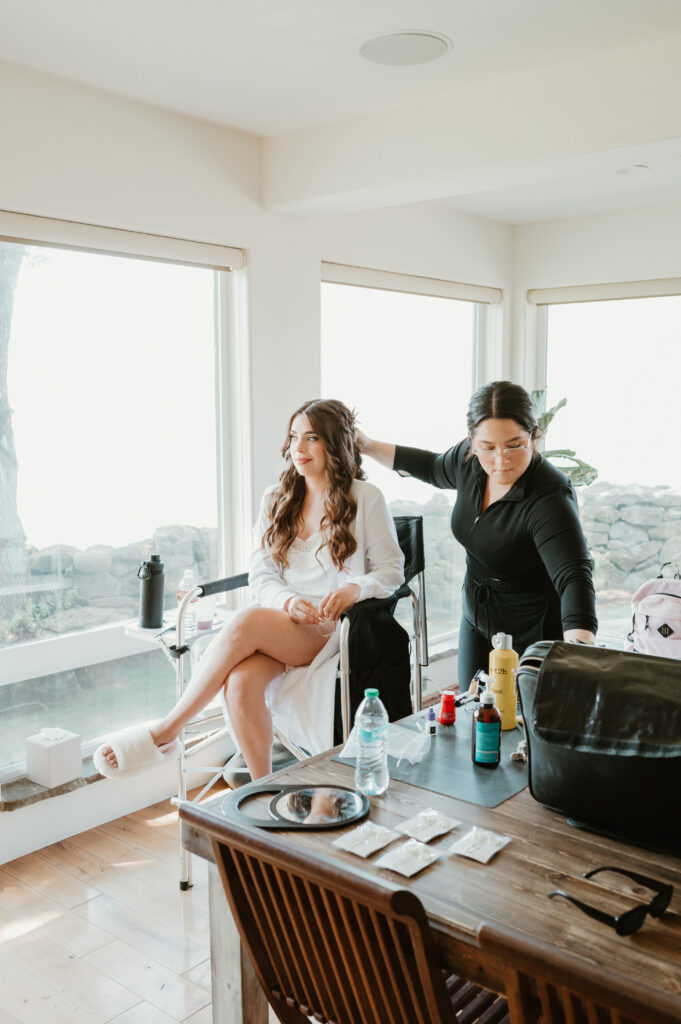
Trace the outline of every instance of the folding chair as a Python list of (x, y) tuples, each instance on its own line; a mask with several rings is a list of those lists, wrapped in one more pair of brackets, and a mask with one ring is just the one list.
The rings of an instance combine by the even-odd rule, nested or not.
[[(352, 606), (343, 614), (340, 629), (339, 684), (337, 688), (337, 719), (339, 724), (335, 731), (335, 742), (344, 742), (349, 735), (355, 711), (363, 696), (360, 686), (361, 677), (353, 672), (351, 654), (353, 631), (359, 631), (362, 622), (370, 623), (369, 615), (391, 613), (399, 599), (406, 598), (410, 600), (412, 616), (411, 667), (410, 673), (412, 692), (411, 701), (407, 698), (399, 704), (401, 716), (420, 710), (422, 705), (422, 668), (428, 665), (423, 532), (423, 521), (421, 516), (399, 516), (394, 518), (398, 541), (405, 557), (405, 583), (389, 598), (368, 600)], [(199, 585), (185, 595), (178, 609), (175, 645), (166, 640), (166, 653), (176, 662), (177, 700), (183, 695), (185, 659), (197, 637), (189, 637), (185, 642), (184, 617), (189, 604), (195, 599), (234, 591), (248, 586), (248, 573), (238, 575)], [(190, 764), (183, 730), (179, 743), (178, 766), (178, 801), (186, 801), (188, 774), (211, 773), (211, 777), (194, 799), (197, 803), (223, 775), (226, 766), (207, 766)], [(275, 738), (298, 760), (305, 760), (310, 754), (294, 742), (273, 723)], [(180, 889), (188, 889), (191, 884), (191, 856), (181, 847), (180, 854)], [(214, 735), (193, 747), (190, 754), (192, 759), (206, 745), (215, 741), (218, 737)], [(238, 748), (232, 758), (241, 754)]]
[(506, 1000), (501, 996), (455, 976), (448, 979), (439, 966), (437, 950), (425, 912), (418, 898), (411, 891), (384, 891), (369, 881), (345, 875), (308, 847), (302, 852), (278, 841), (264, 830), (246, 830), (230, 822), (219, 822), (200, 807), (185, 804), (180, 811), (182, 819), (209, 833), (223, 886), (243, 944), (252, 962), (259, 981), (278, 1020), (287, 1024), (308, 1024), (308, 1019), (336, 1024), (508, 1024)]

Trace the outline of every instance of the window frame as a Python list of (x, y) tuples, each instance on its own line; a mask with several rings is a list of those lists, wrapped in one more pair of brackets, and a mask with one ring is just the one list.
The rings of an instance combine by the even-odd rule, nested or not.
[[(548, 343), (549, 311), (551, 306), (567, 304), (584, 304), (590, 302), (619, 301), (674, 296), (681, 297), (681, 278), (667, 278), (636, 281), (623, 281), (598, 284), (552, 287), (527, 290), (526, 299), (529, 307), (534, 307), (536, 321), (535, 326), (535, 341), (533, 349), (528, 353), (535, 367), (536, 389), (546, 389), (548, 384)], [(623, 643), (621, 637), (605, 633), (601, 636), (609, 645), (621, 647)]]
[[(241, 249), (216, 244), (0, 211), (0, 241), (27, 246), (40, 246), (207, 268), (213, 271), (215, 350), (216, 464), (218, 504), (218, 571), (220, 578), (238, 570), (248, 557), (252, 515), (252, 469), (250, 457), (250, 371), (246, 333), (243, 329), (246, 303), (244, 278), (245, 254)], [(92, 629), (0, 647), (0, 686), (115, 660), (153, 650), (149, 643), (125, 635), (124, 620)], [(0, 765), (0, 784), (25, 774), (25, 759)], [(95, 739), (83, 743), (83, 756), (90, 754), (99, 741)]]
[[(503, 313), (504, 291), (500, 288), (399, 273), (371, 268), (355, 266), (323, 260), (321, 264), (321, 283), (338, 284), (470, 302), (475, 305), (472, 346), (472, 390), (476, 389), (486, 381), (501, 376), (504, 359), (503, 338)], [(429, 639), (428, 660), (438, 660), (456, 655), (458, 651), (458, 627), (439, 636), (436, 641)]]

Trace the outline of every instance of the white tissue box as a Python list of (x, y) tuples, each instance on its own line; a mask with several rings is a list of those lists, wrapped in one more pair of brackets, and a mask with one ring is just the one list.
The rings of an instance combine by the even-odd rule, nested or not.
[(62, 729), (50, 729), (44, 728), (37, 734), (27, 738), (25, 742), (27, 774), (29, 780), (51, 789), (80, 777), (82, 773), (81, 739), (79, 735)]

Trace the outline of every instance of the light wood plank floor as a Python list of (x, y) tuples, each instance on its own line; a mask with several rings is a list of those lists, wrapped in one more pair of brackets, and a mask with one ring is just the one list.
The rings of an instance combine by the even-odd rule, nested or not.
[(178, 884), (178, 831), (176, 811), (167, 800), (0, 866), (0, 1024), (212, 1024), (207, 877), (205, 863), (194, 857), (194, 886), (181, 893)]

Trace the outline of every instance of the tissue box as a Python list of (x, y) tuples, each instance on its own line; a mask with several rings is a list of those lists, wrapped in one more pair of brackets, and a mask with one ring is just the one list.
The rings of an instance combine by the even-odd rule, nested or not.
[(79, 735), (62, 729), (50, 729), (44, 728), (37, 734), (27, 738), (25, 742), (27, 770), (27, 779), (50, 789), (80, 777), (82, 773), (81, 739)]

